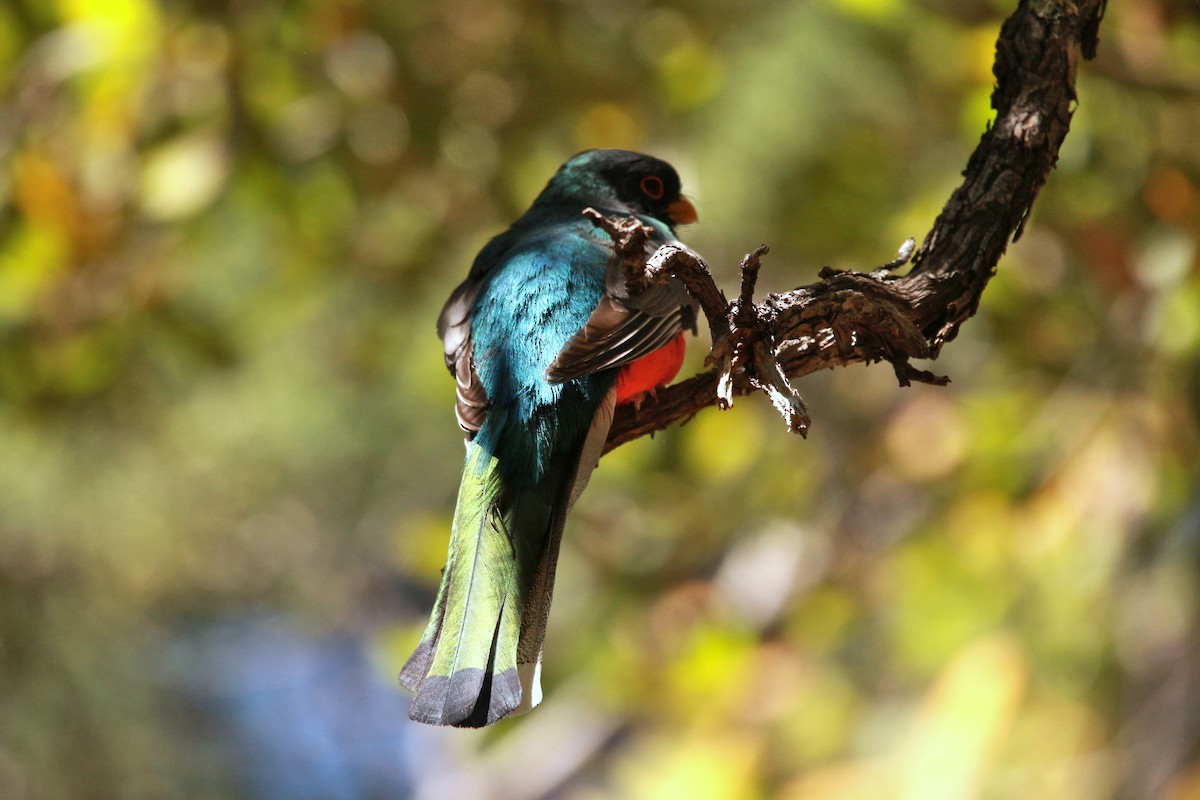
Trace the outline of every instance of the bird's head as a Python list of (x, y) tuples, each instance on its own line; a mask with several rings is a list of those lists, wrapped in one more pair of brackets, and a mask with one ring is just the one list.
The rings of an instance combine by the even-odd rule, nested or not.
[(697, 213), (691, 201), (682, 195), (679, 176), (670, 164), (651, 156), (624, 150), (588, 150), (575, 156), (562, 165), (538, 199), (538, 203), (570, 203), (602, 210), (626, 211), (650, 216), (668, 223), (672, 227), (697, 221)]

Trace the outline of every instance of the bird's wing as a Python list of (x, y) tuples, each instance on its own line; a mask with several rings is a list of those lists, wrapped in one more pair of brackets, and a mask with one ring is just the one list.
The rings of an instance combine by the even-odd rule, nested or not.
[(481, 286), (480, 281), (469, 278), (455, 289), (438, 318), (437, 329), (444, 346), (444, 357), (446, 365), (456, 381), (456, 415), (459, 426), (470, 440), (482, 426), (488, 409), (488, 396), (475, 368), (474, 356), (470, 325), (472, 308)]
[(437, 321), (437, 333), (443, 343), (446, 366), (456, 381), (456, 418), (469, 441), (480, 430), (486, 417), (489, 404), (487, 391), (480, 379), (475, 364), (472, 332), (472, 311), (476, 301), (489, 278), (502, 268), (519, 239), (515, 225), (507, 231), (492, 238), (477, 255), (466, 279), (454, 290), (442, 309)]
[[(546, 378), (552, 383), (558, 383), (584, 375), (615, 368), (632, 362), (671, 342), (683, 329), (695, 330), (696, 303), (679, 280), (673, 279), (663, 284), (656, 284), (636, 296), (629, 297), (620, 263), (614, 257), (607, 267), (605, 291), (586, 323), (564, 344), (553, 363), (546, 369)], [(663, 242), (653, 242), (648, 245), (648, 256)]]

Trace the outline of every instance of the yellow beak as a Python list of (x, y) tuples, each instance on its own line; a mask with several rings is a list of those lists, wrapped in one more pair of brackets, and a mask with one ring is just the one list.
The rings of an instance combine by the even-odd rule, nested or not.
[(673, 225), (681, 225), (690, 224), (696, 222), (698, 218), (697, 212), (691, 201), (685, 197), (680, 196), (680, 198), (670, 204), (667, 208), (667, 215)]

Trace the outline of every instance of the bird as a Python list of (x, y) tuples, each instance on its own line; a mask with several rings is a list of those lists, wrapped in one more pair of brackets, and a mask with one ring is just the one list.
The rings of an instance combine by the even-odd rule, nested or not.
[(463, 282), (452, 292), (437, 321), (446, 365), (456, 382), (455, 417), (466, 439), (466, 455), (452, 523), (447, 559), (428, 626), (400, 674), (400, 684), (414, 693), (408, 716), (419, 723), (477, 728), (527, 711), (540, 702), (543, 646), (565, 518), (598, 463), (617, 404), (639, 401), (674, 378), (683, 363), (686, 330), (695, 333), (697, 304), (675, 277), (630, 296), (611, 235), (583, 214), (587, 208), (608, 215), (634, 216), (651, 231), (645, 247), (647, 257), (663, 244), (685, 247), (675, 239), (675, 227), (697, 221), (695, 205), (683, 195), (677, 170), (661, 159), (631, 151), (608, 149), (579, 152), (560, 167), (524, 214), (482, 248)]

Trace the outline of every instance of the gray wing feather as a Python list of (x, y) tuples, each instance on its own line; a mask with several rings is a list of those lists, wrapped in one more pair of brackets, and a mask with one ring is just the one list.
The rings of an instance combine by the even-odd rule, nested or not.
[(632, 362), (667, 344), (684, 329), (693, 329), (697, 304), (680, 281), (673, 279), (664, 284), (657, 284), (634, 297), (629, 297), (619, 263), (615, 258), (608, 268), (605, 293), (586, 323), (563, 346), (553, 363), (547, 368), (546, 377), (553, 384), (602, 370), (612, 369)]
[(456, 380), (456, 416), (459, 426), (470, 440), (481, 427), (486, 417), (488, 406), (487, 394), (475, 369), (470, 326), (471, 310), (480, 287), (479, 282), (469, 279), (455, 289), (438, 318), (437, 331), (443, 343), (445, 364)]

